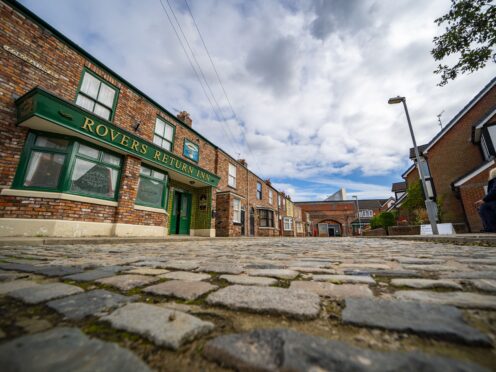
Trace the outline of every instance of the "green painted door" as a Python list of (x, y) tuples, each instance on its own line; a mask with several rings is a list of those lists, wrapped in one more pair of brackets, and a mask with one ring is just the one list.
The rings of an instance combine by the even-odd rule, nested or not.
[(175, 191), (173, 198), (172, 214), (170, 224), (170, 234), (176, 234), (189, 235), (190, 230), (191, 202), (191, 194)]
[(180, 197), (181, 199), (181, 204), (179, 218), (179, 225), (178, 234), (189, 235), (190, 231), (190, 225), (191, 203), (191, 194), (185, 193), (181, 193)]

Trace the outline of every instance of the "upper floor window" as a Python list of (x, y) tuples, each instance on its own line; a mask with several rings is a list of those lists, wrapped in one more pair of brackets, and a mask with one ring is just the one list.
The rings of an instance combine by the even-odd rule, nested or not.
[(373, 210), (367, 210), (363, 209), (365, 210), (360, 210), (359, 212), (359, 216), (363, 218), (373, 217)]
[(257, 187), (256, 196), (258, 200), (262, 200), (262, 184), (259, 182), (257, 182)]
[(269, 200), (269, 204), (271, 204), (272, 206), (273, 202), (273, 194), (272, 190), (269, 190), (268, 194)]
[(87, 196), (115, 200), (120, 176), (121, 157), (102, 149), (75, 140), (69, 137), (56, 136), (45, 134), (30, 133), (26, 142), (14, 183), (14, 187), (48, 191), (67, 192)]
[(162, 119), (157, 116), (154, 132), (153, 143), (162, 148), (169, 151), (172, 151), (172, 147), (174, 135), (174, 126)]
[(142, 165), (140, 171), (140, 175), (137, 195), (136, 198), (136, 204), (158, 208), (166, 208), (167, 186), (167, 174), (164, 172), (155, 170)]
[(228, 185), (234, 188), (236, 187), (236, 173), (237, 169), (235, 165), (229, 163), (228, 172)]
[(233, 222), (236, 223), (240, 223), (241, 221), (241, 200), (236, 198), (234, 198), (233, 201)]
[(277, 200), (278, 198), (278, 206), (281, 207), (282, 206), (281, 203), (281, 197), (278, 193)]
[(84, 70), (82, 79), (76, 100), (76, 104), (107, 120), (113, 119), (118, 93), (117, 89), (87, 70)]

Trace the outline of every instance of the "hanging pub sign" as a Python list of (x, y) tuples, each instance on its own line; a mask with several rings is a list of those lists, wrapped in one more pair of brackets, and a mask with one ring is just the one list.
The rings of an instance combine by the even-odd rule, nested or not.
[(198, 145), (186, 139), (184, 140), (183, 151), (183, 155), (189, 159), (194, 160), (192, 161), (198, 162), (199, 160), (199, 149)]

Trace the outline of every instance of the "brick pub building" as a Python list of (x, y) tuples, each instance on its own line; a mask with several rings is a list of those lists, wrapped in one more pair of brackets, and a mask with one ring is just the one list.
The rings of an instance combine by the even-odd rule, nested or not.
[(177, 117), (82, 49), (17, 2), (4, 0), (0, 4), (0, 131), (0, 236), (165, 236), (172, 234), (203, 236), (280, 236), (279, 193), (273, 186), (250, 171), (244, 161), (235, 159), (192, 128), (192, 119), (183, 111)]

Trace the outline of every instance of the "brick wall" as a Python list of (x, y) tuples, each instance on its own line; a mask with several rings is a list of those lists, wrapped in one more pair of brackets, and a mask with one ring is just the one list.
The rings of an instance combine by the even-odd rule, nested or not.
[(344, 236), (352, 235), (351, 222), (356, 219), (356, 204), (352, 201), (346, 201), (344, 202), (330, 202), (326, 203), (318, 202), (313, 203), (311, 202), (300, 202), (296, 205), (301, 208), (303, 213), (309, 213), (311, 222), (316, 229), (318, 223), (334, 223), (336, 222), (341, 225), (341, 234)]
[(461, 201), (456, 196), (451, 187), (452, 182), (464, 175), (481, 164), (483, 161), (479, 146), (471, 143), (472, 126), (476, 123), (487, 113), (489, 109), (493, 108), (496, 101), (496, 87), (494, 87), (483, 97), (447, 132), (444, 135), (427, 153), (427, 157), (437, 196), (443, 199), (443, 222), (465, 222), (464, 213)]
[[(37, 86), (41, 87), (68, 101), (74, 102), (83, 70), (87, 68), (119, 89), (117, 105), (113, 122), (119, 127), (132, 131), (136, 121), (141, 123), (137, 135), (151, 141), (157, 116), (167, 119), (175, 126), (175, 137), (173, 152), (183, 158), (183, 142), (185, 138), (199, 144), (200, 152), (199, 166), (215, 173), (216, 148), (175, 118), (106, 70), (49, 32), (44, 32), (43, 28), (5, 3), (0, 2), (0, 45), (10, 47), (27, 56), (46, 69), (56, 72), (58, 77), (43, 71), (9, 52), (4, 48), (0, 48), (0, 130), (3, 134), (0, 138), (0, 188), (10, 188), (17, 168), (28, 130), (16, 126), (15, 99)], [(62, 200), (0, 196), (0, 217), (64, 219), (99, 222), (112, 222), (164, 226), (167, 222), (167, 216), (161, 213), (134, 210), (134, 200), (137, 190), (140, 161), (130, 156), (125, 156), (117, 208)], [(199, 226), (210, 225), (210, 219), (205, 219)], [(196, 220), (200, 220), (201, 216), (196, 216)]]

